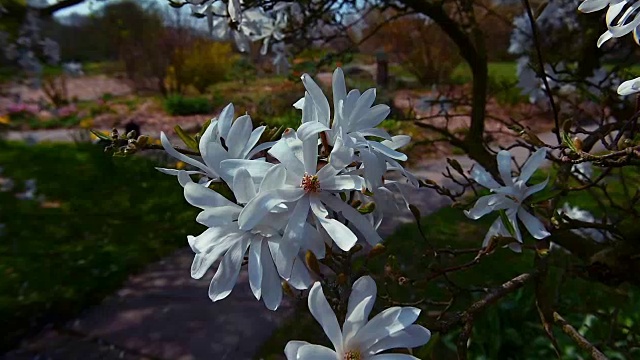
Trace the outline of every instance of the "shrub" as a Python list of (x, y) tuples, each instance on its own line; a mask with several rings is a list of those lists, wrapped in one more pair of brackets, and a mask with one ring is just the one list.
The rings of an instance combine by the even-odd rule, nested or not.
[(207, 98), (201, 97), (185, 97), (181, 95), (171, 95), (165, 99), (164, 104), (165, 110), (171, 115), (185, 115), (206, 114), (212, 112), (212, 104)]
[(209, 86), (218, 82), (224, 81), (236, 62), (236, 57), (233, 53), (230, 43), (213, 42), (209, 40), (199, 39), (194, 41), (191, 46), (184, 48), (180, 48), (175, 51), (170, 67), (169, 78), (173, 76), (173, 84), (166, 84), (167, 88), (171, 90), (172, 85), (178, 92), (182, 92), (186, 86), (193, 86), (200, 94), (204, 93)]

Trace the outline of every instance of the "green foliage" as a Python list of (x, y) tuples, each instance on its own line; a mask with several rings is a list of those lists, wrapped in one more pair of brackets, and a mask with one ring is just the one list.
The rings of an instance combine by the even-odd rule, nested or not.
[(212, 112), (212, 104), (206, 97), (187, 97), (180, 95), (171, 95), (164, 100), (165, 111), (171, 115), (177, 115), (181, 116), (185, 115), (206, 114)]
[(0, 326), (0, 349), (6, 349), (17, 344), (20, 337), (39, 330), (45, 323), (65, 321), (86, 307), (95, 304), (121, 286), (129, 275), (138, 271), (146, 264), (165, 256), (184, 243), (185, 234), (197, 232), (200, 228), (193, 220), (195, 213), (192, 208), (184, 206), (184, 200), (180, 191), (175, 192), (175, 179), (160, 174), (154, 168), (155, 163), (144, 158), (116, 159), (104, 154), (99, 147), (87, 144), (77, 146), (65, 144), (26, 146), (12, 143), (0, 143), (0, 163), (4, 168), (3, 176), (13, 178), (20, 192), (25, 179), (36, 178), (38, 187), (37, 195), (44, 195), (45, 203), (17, 199), (11, 192), (0, 192), (0, 223), (6, 224), (5, 232), (0, 237), (0, 315), (3, 320)]

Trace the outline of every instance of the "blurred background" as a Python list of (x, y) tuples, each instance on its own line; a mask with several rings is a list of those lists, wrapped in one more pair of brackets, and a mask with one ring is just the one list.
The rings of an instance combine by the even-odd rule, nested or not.
[[(291, 299), (274, 316), (239, 286), (224, 306), (211, 304), (206, 295), (208, 280), (194, 281), (189, 278), (190, 255), (185, 236), (204, 230), (194, 222), (196, 211), (185, 202), (175, 178), (157, 172), (155, 166), (185, 167), (159, 152), (150, 151), (123, 158), (105, 154), (103, 145), (89, 128), (109, 136), (115, 128), (121, 135), (133, 130), (157, 143), (162, 130), (176, 143), (180, 142), (175, 126), (192, 135), (231, 101), (238, 114), (250, 113), (255, 125), (298, 127), (301, 113), (291, 106), (305, 93), (299, 75), (308, 71), (328, 90), (335, 66), (343, 67), (350, 88), (378, 88), (376, 102), (391, 105), (391, 116), (381, 125), (391, 133), (412, 135), (408, 168), (437, 178), (446, 165), (442, 158), (463, 155), (440, 135), (416, 124), (415, 117), (426, 116), (429, 124), (444, 124), (461, 133), (466, 131), (466, 120), (449, 120), (444, 114), (464, 105), (450, 102), (470, 89), (471, 72), (448, 37), (437, 26), (416, 17), (393, 21), (393, 14), (372, 11), (351, 31), (354, 38), (384, 23), (388, 24), (353, 49), (337, 40), (295, 52), (285, 69), (259, 53), (260, 43), (241, 54), (232, 43), (211, 40), (205, 21), (192, 17), (189, 8), (173, 9), (163, 0), (52, 1), (39, 3), (40, 15), (30, 20), (26, 0), (0, 0), (3, 10), (0, 20), (4, 53), (0, 52), (0, 319), (0, 352), (8, 359), (138, 359), (280, 359), (286, 341), (303, 336), (321, 341), (323, 333), (304, 310), (306, 304)], [(509, 53), (513, 19), (523, 11), (519, 4), (504, 3), (482, 17), (479, 24), (488, 40), (489, 88), (487, 135), (492, 142), (509, 142), (507, 122), (493, 119), (517, 116), (532, 131), (546, 137), (554, 125), (548, 109), (533, 104), (517, 87), (516, 56)], [(528, 287), (477, 322), (470, 351), (474, 359), (548, 359), (555, 355), (542, 327)], [(598, 318), (599, 313), (625, 312), (626, 331), (637, 334), (640, 298), (634, 293), (574, 279), (563, 305), (580, 309), (571, 320), (607, 340), (610, 323)], [(435, 243), (463, 249), (478, 246), (489, 223), (468, 221), (459, 209), (441, 208), (448, 202), (430, 191), (422, 207), (429, 234)], [(499, 284), (526, 268), (531, 260), (500, 254), (471, 271), (456, 274), (460, 286)], [(402, 219), (386, 225), (385, 234), (394, 240), (397, 264), (417, 262), (416, 250), (427, 252), (414, 224), (398, 226), (412, 216), (406, 213)], [(457, 333), (435, 338), (420, 358), (447, 359), (452, 357)], [(18, 38), (36, 39), (42, 43), (41, 54), (25, 57)], [(606, 214), (593, 200), (576, 195), (574, 202), (598, 217)], [(559, 346), (574, 359), (581, 359), (573, 342), (559, 334)], [(372, 265), (381, 275), (390, 269), (386, 259)], [(401, 285), (386, 290), (403, 294)], [(638, 172), (628, 174), (633, 181), (640, 179)], [(435, 287), (430, 291), (447, 293), (447, 289)], [(626, 197), (621, 187), (614, 196)]]

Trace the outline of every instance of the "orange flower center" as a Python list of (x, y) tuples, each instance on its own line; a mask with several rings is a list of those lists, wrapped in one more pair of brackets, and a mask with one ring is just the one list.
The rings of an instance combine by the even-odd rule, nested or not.
[(309, 193), (312, 192), (319, 192), (320, 188), (320, 183), (318, 178), (317, 175), (313, 175), (305, 174), (303, 177), (301, 185), (305, 192)]

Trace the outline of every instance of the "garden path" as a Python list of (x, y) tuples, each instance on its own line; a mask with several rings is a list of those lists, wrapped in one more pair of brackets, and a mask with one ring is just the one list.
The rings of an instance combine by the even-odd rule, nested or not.
[[(280, 324), (294, 311), (295, 303), (287, 298), (276, 312), (268, 311), (261, 302), (255, 300), (249, 288), (247, 271), (243, 270), (231, 295), (225, 300), (212, 303), (207, 296), (208, 280), (213, 276), (213, 269), (201, 280), (194, 280), (188, 275), (192, 256), (190, 249), (183, 248), (158, 263), (152, 264), (139, 274), (132, 275), (123, 288), (77, 318), (61, 327), (46, 329), (38, 336), (25, 342), (21, 348), (6, 355), (6, 360), (47, 359), (222, 359), (237, 360), (252, 359), (260, 347)], [(454, 186), (441, 174), (447, 165), (446, 159), (427, 159), (416, 163), (411, 169), (420, 179), (430, 179), (447, 186)], [(450, 203), (431, 189), (416, 189), (409, 194), (411, 203), (415, 204), (424, 216)], [(379, 231), (383, 237), (390, 235), (399, 224), (413, 221), (411, 213), (406, 209), (386, 218)], [(64, 131), (44, 131), (28, 133), (37, 140), (51, 140), (66, 141), (71, 140)], [(467, 156), (452, 156), (467, 170), (474, 164)], [(514, 156), (519, 163), (527, 159), (528, 153), (524, 150), (513, 150)], [(540, 133), (541, 140), (551, 144), (555, 144), (555, 135), (551, 133)], [(10, 133), (12, 139), (24, 139), (26, 133)]]

